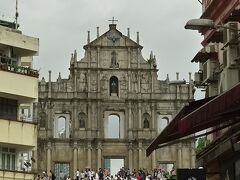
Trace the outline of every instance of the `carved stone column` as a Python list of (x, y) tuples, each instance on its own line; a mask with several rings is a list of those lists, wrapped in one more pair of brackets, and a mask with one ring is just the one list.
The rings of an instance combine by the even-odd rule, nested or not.
[(131, 68), (131, 50), (132, 49), (128, 48), (128, 68)]
[(102, 167), (102, 146), (101, 142), (98, 142), (97, 153), (97, 169), (98, 169)]
[(73, 149), (73, 172), (77, 172), (75, 171), (79, 168), (77, 166), (78, 158), (78, 151), (77, 142), (74, 142)]
[(142, 127), (142, 111), (141, 107), (142, 109), (141, 104), (139, 101), (138, 106), (138, 120), (139, 120), (138, 124), (138, 128), (141, 129)]
[(177, 151), (178, 149), (178, 168), (181, 168), (182, 166), (182, 144), (180, 143), (177, 145), (178, 147)]
[(128, 163), (129, 165), (128, 166), (131, 173), (133, 169), (133, 153), (132, 144), (130, 141), (129, 145), (128, 154), (128, 158), (129, 162)]
[(91, 167), (91, 157), (92, 149), (91, 142), (88, 142), (87, 147), (87, 158), (88, 162), (87, 160), (88, 164), (88, 167)]
[(91, 109), (92, 105), (91, 107), (91, 102), (88, 102), (87, 106), (88, 104), (88, 121), (87, 126), (88, 130), (91, 130), (92, 123), (91, 120)]
[(98, 46), (97, 51), (97, 66), (99, 69), (100, 65), (100, 48)]
[(155, 149), (152, 153), (152, 169), (156, 168), (156, 151)]
[(128, 103), (129, 107), (128, 105), (128, 112), (129, 110), (128, 114), (129, 116), (128, 115), (129, 123), (129, 129), (132, 129), (133, 128), (132, 115), (132, 107), (131, 102)]
[(142, 148), (142, 142), (139, 142), (138, 147), (139, 161), (138, 165), (139, 163), (139, 169), (142, 168), (143, 168), (143, 164), (142, 159), (143, 159)]
[(140, 67), (140, 55), (141, 51), (138, 47), (137, 52), (137, 66), (139, 70)]
[[(129, 92), (132, 92), (132, 88), (131, 83), (132, 82), (131, 79), (131, 73), (132, 72), (128, 71), (128, 88)], [(129, 94), (129, 93), (128, 92), (128, 94)]]
[(76, 95), (77, 87), (77, 71), (78, 70), (74, 69), (74, 78), (73, 76), (74, 80), (74, 93), (75, 91), (74, 95)]
[(155, 128), (155, 103), (152, 103), (151, 105), (151, 109), (152, 123), (151, 128)]
[(48, 99), (46, 113), (48, 114), (47, 119), (48, 117), (47, 124), (47, 137), (54, 137), (54, 133), (55, 129), (53, 128), (56, 128), (54, 124), (55, 123), (55, 119), (53, 118), (55, 118), (53, 114), (52, 107), (53, 109), (53, 103), (49, 100)]
[(52, 169), (51, 166), (51, 142), (48, 142), (47, 145), (47, 172), (48, 172)]
[(74, 101), (73, 105), (74, 103), (73, 108), (73, 115), (72, 120), (74, 123), (73, 122), (74, 128), (73, 126), (74, 132), (73, 134), (72, 134), (74, 138), (76, 136), (75, 132), (76, 132), (77, 129), (78, 131), (79, 126), (77, 112), (78, 105), (76, 101)]

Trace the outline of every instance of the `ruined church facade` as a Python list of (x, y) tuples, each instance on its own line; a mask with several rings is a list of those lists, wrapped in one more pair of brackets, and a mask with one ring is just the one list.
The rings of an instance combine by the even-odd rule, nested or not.
[(191, 76), (188, 83), (178, 79), (171, 82), (168, 77), (164, 80), (158, 80), (156, 60), (152, 53), (147, 60), (143, 58), (141, 51), (143, 47), (139, 43), (139, 33), (136, 41), (131, 40), (129, 30), (126, 36), (116, 29), (116, 24), (109, 24), (109, 30), (100, 36), (97, 29), (97, 38), (91, 42), (88, 34), (88, 43), (84, 46), (85, 54), (82, 59), (78, 59), (76, 51), (71, 56), (69, 69), (70, 73), (68, 79), (62, 79), (60, 74), (55, 82), (51, 80), (51, 71), (49, 71), (49, 78), (46, 82), (43, 78), (39, 83), (39, 102), (35, 105), (34, 110), (35, 118), (38, 118), (38, 152), (36, 156), (38, 168), (38, 172), (54, 170), (57, 174), (61, 165), (65, 165), (71, 177), (77, 169), (81, 170), (89, 167), (95, 170), (101, 167), (106, 167), (106, 159), (123, 159), (125, 167), (131, 170), (143, 168), (150, 170), (161, 165), (168, 164), (174, 164), (174, 168), (181, 167), (194, 167), (194, 150), (193, 143), (187, 142), (162, 148), (154, 152), (147, 158), (145, 154), (145, 150), (150, 143), (174, 117), (179, 110), (188, 102), (193, 100), (193, 86)]

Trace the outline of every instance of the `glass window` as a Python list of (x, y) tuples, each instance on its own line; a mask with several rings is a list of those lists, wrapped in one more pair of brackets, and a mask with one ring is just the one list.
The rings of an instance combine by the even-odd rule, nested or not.
[(2, 148), (2, 153), (0, 154), (2, 161), (1, 159), (2, 167), (0, 167), (0, 168), (10, 170), (15, 170), (16, 162), (16, 153), (15, 155), (16, 150), (12, 148), (4, 148), (6, 147)]

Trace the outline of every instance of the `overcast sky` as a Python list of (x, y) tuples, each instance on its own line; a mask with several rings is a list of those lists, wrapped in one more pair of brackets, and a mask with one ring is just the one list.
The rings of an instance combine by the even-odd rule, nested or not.
[[(84, 52), (83, 47), (86, 43), (87, 39), (87, 31), (91, 30), (91, 40), (96, 39), (96, 27), (100, 26), (100, 35), (107, 31), (109, 23), (108, 20), (114, 16), (118, 20), (117, 27), (125, 36), (127, 33), (127, 28), (130, 27), (130, 35), (133, 40), (136, 40), (136, 32), (140, 31), (140, 44), (144, 47), (142, 52), (145, 59), (148, 58), (151, 50), (156, 56), (159, 71), (159, 75), (158, 79), (166, 79), (166, 75), (169, 74), (171, 80), (176, 79), (176, 72), (180, 72), (180, 79), (186, 79), (188, 82), (188, 72), (192, 72), (193, 75), (198, 69), (198, 64), (189, 62), (201, 48), (200, 42), (204, 38), (196, 31), (185, 30), (184, 25), (190, 19), (195, 18), (199, 18), (201, 14), (201, 4), (196, 0), (67, 0), (18, 0), (19, 18), (20, 29), (25, 34), (40, 38), (40, 47), (39, 56), (34, 58), (34, 63), (35, 69), (40, 69), (40, 77), (44, 76), (47, 81), (48, 77), (48, 70), (52, 70), (53, 78), (54, 81), (57, 77), (60, 71), (63, 78), (67, 78), (69, 73), (68, 69), (71, 54), (76, 48), (78, 55), (78, 59), (82, 59)], [(0, 13), (1, 19), (13, 21), (15, 12), (15, 0), (0, 0)]]

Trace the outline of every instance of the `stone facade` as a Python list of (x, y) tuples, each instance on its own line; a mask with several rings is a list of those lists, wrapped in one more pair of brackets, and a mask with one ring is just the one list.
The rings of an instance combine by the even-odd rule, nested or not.
[[(158, 80), (156, 62), (155, 56), (151, 53), (150, 57), (147, 61), (142, 56), (141, 51), (143, 47), (139, 43), (139, 36), (136, 42), (130, 39), (129, 34), (126, 36), (116, 29), (116, 24), (110, 24), (107, 32), (90, 42), (90, 38), (88, 36), (88, 43), (84, 46), (85, 54), (81, 60), (78, 60), (76, 50), (72, 55), (70, 62), (70, 74), (68, 79), (62, 79), (60, 73), (56, 82), (51, 82), (51, 70), (49, 73), (49, 80), (47, 83), (43, 78), (39, 83), (39, 103), (35, 105), (34, 114), (39, 119), (38, 160), (38, 167), (39, 171), (54, 169), (56, 163), (69, 163), (70, 175), (78, 169), (83, 169), (86, 167), (97, 169), (104, 166), (104, 159), (109, 158), (119, 158), (124, 159), (124, 166), (131, 170), (141, 168), (152, 169), (162, 163), (173, 163), (177, 167), (193, 167), (195, 158), (192, 143), (180, 144), (160, 149), (153, 153), (150, 157), (146, 157), (145, 152), (146, 148), (149, 144), (184, 105), (189, 101), (193, 100), (193, 87), (191, 77), (188, 84), (183, 80), (170, 81), (168, 77), (166, 80)], [(111, 115), (115, 117), (117, 125), (111, 125), (110, 119)], [(114, 137), (110, 134), (112, 130), (118, 133)], [(62, 131), (58, 128), (62, 125)]]

